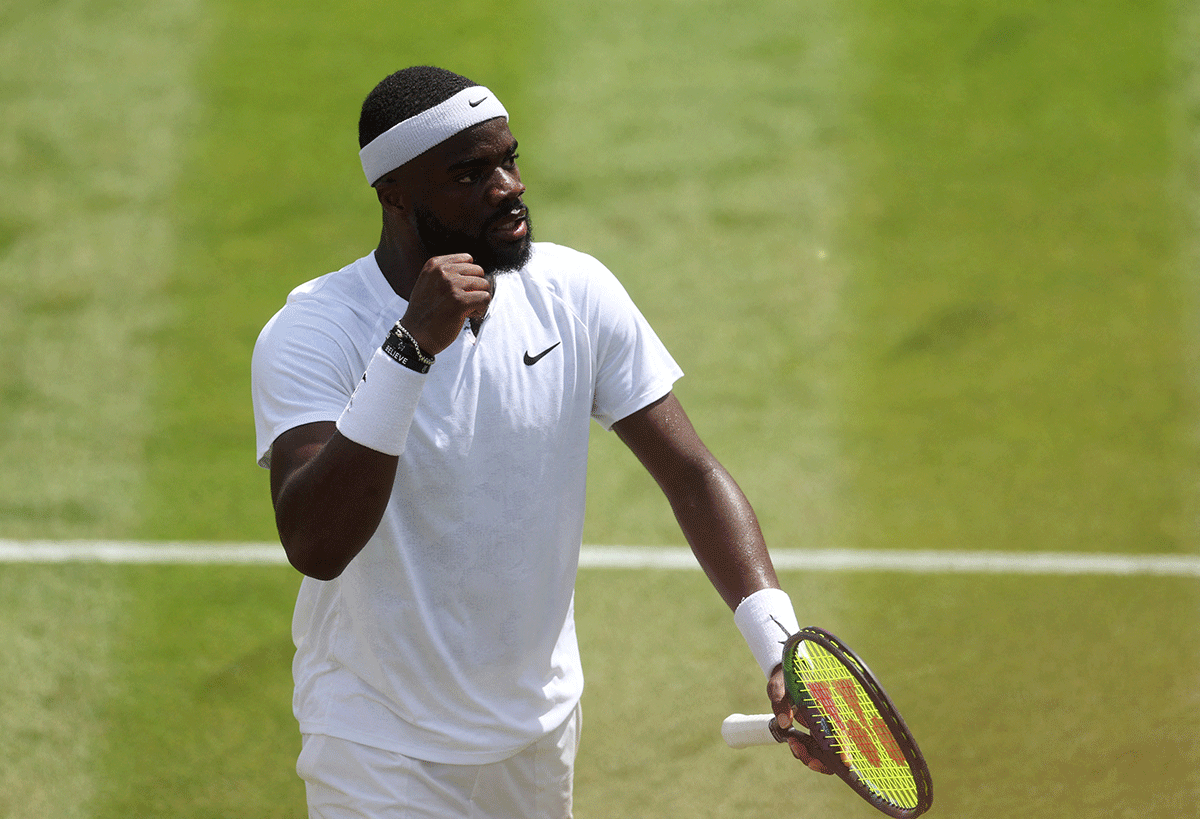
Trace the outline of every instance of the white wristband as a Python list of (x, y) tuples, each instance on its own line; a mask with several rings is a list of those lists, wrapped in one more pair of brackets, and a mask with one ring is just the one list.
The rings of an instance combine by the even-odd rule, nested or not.
[(782, 660), (782, 648), (788, 637), (800, 630), (790, 598), (783, 590), (766, 587), (743, 599), (735, 611), (734, 620), (765, 676), (769, 677), (774, 669)]
[(380, 349), (375, 352), (359, 384), (337, 422), (337, 429), (344, 437), (369, 448), (393, 456), (402, 454), (420, 395), (427, 376), (404, 366)]

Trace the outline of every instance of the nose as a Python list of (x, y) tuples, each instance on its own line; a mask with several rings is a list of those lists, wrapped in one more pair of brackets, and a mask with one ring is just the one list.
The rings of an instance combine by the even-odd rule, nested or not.
[(503, 203), (520, 197), (527, 190), (521, 181), (519, 171), (515, 169), (496, 168), (489, 191), (494, 204), (499, 205)]

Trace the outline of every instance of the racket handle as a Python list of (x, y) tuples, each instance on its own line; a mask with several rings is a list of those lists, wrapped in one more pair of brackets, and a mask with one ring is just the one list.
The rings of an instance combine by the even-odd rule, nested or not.
[(773, 745), (779, 742), (784, 742), (786, 732), (781, 731), (771, 714), (746, 715), (742, 714), (731, 714), (722, 723), (722, 736), (730, 748), (742, 748), (760, 745)]

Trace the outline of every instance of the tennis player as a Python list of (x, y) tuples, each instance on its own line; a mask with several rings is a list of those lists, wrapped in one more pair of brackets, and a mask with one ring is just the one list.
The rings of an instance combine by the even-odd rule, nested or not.
[[(798, 629), (791, 602), (779, 586), (754, 513), (740, 489), (700, 440), (671, 389), (681, 371), (612, 273), (590, 256), (550, 243), (535, 243), (506, 110), (492, 91), (443, 69), (416, 66), (386, 77), (364, 100), (359, 126), (360, 159), (382, 209), (382, 237), (372, 253), (295, 289), (258, 338), (252, 364), (258, 463), (268, 469), (279, 535), (291, 563), (304, 575), (293, 618), (295, 709), (303, 741), (298, 763), (312, 817), (569, 818), (583, 679), (573, 620), (574, 585), (583, 525), (589, 421), (616, 432), (661, 486), (696, 557), (727, 604), (768, 680), (768, 696), (783, 725), (793, 719), (778, 669), (784, 632)], [(817, 768), (798, 744), (792, 751)]]

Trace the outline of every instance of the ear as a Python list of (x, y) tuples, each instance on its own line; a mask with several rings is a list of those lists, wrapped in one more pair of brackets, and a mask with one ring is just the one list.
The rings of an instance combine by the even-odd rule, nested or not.
[(378, 199), (385, 211), (391, 211), (402, 212), (406, 209), (407, 203), (402, 187), (390, 174), (379, 180), (375, 185)]

